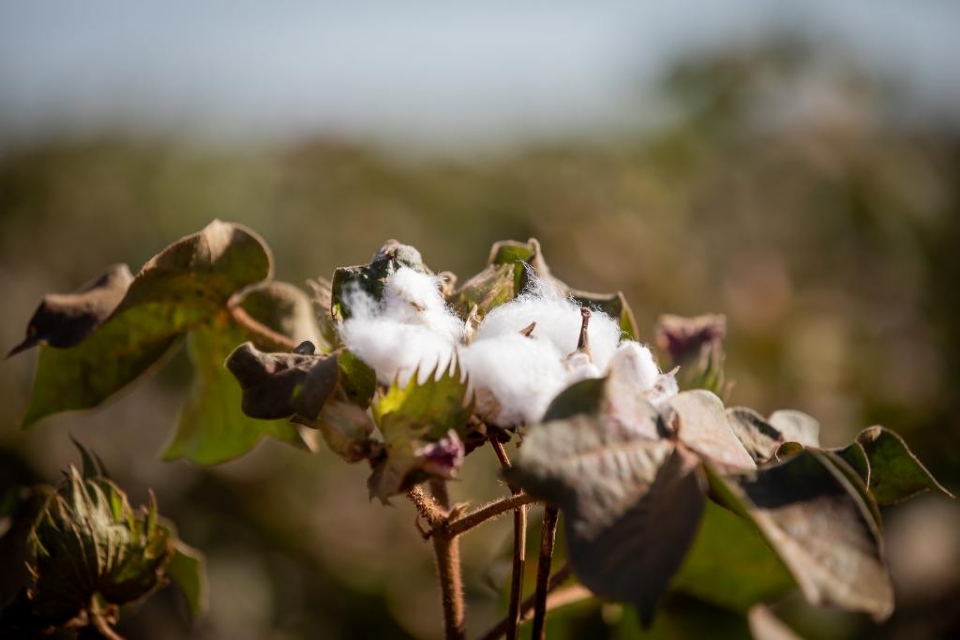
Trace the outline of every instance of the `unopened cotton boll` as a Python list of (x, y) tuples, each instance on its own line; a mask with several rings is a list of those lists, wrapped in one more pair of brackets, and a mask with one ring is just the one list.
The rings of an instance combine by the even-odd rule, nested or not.
[(653, 388), (661, 374), (654, 360), (652, 353), (649, 348), (634, 341), (624, 341), (619, 346), (610, 361), (608, 371), (638, 391), (644, 392)]
[[(533, 323), (537, 323), (530, 337), (539, 340), (548, 340), (565, 356), (577, 350), (582, 322), (580, 306), (564, 296), (556, 287), (540, 279), (534, 283), (529, 291), (511, 302), (501, 305), (490, 312), (479, 326), (476, 338), (481, 339), (518, 333)], [(620, 340), (621, 332), (619, 324), (602, 312), (594, 312), (591, 317), (588, 332), (593, 362), (601, 369), (605, 369)]]
[(467, 375), (471, 393), (475, 394), (477, 413), (494, 424), (505, 427), (539, 422), (552, 399), (567, 386), (568, 371), (563, 361), (565, 356), (550, 341), (530, 339), (515, 332), (505, 335), (477, 340), (459, 350), (459, 360)]

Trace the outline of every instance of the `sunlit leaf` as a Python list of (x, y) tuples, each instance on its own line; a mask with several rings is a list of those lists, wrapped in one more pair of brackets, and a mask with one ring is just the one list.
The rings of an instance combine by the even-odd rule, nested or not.
[(679, 439), (692, 449), (708, 459), (730, 469), (750, 469), (756, 466), (755, 462), (736, 435), (728, 420), (721, 400), (715, 395), (705, 390), (693, 390), (683, 392), (669, 399), (669, 404), (675, 412), (673, 427)]
[(472, 408), (466, 401), (467, 384), (459, 367), (456, 363), (452, 368), (441, 372), (431, 372), (421, 381), (416, 373), (403, 388), (396, 382), (372, 405), (372, 414), (384, 440), (383, 458), (375, 465), (368, 483), (371, 496), (383, 501), (432, 476), (450, 478), (457, 473), (466, 451), (460, 434), (465, 435)]
[(778, 465), (766, 467), (752, 473), (724, 477), (708, 468), (712, 489), (722, 501), (753, 521), (790, 571), (806, 598), (814, 605), (831, 605), (869, 613), (877, 620), (884, 620), (893, 611), (893, 594), (889, 576), (883, 562), (878, 528), (872, 514), (846, 476), (817, 451), (806, 449)]
[(81, 343), (66, 349), (41, 348), (32, 397), (22, 424), (27, 426), (47, 416), (66, 410), (91, 408), (98, 405), (141, 375), (173, 348), (188, 329), (222, 312), (225, 305), (238, 290), (268, 278), (272, 269), (269, 251), (258, 235), (238, 225), (215, 221), (200, 232), (179, 240), (146, 263), (131, 283), (123, 299), (109, 317)]
[[(180, 413), (176, 433), (163, 454), (166, 461), (183, 457), (197, 464), (207, 465), (221, 463), (245, 454), (257, 445), (263, 437), (270, 436), (303, 448), (307, 447), (296, 426), (285, 420), (259, 420), (244, 414), (242, 410), (244, 395), (240, 385), (223, 363), (236, 345), (252, 337), (225, 314), (195, 328), (189, 333), (188, 350), (194, 369), (194, 381), (190, 396)], [(272, 417), (286, 418), (289, 414)]]

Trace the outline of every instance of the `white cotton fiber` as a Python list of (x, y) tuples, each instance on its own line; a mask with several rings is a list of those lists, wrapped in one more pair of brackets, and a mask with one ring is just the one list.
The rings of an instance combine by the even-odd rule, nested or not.
[(614, 374), (621, 380), (639, 392), (644, 392), (653, 388), (661, 374), (648, 347), (634, 341), (624, 341), (616, 350), (609, 364), (609, 372)]
[(550, 341), (529, 339), (516, 332), (475, 341), (459, 349), (459, 360), (468, 377), (470, 389), (475, 395), (477, 413), (494, 424), (501, 426), (512, 426), (539, 422), (552, 399), (567, 386), (568, 369), (564, 363), (565, 356)]
[(447, 309), (439, 289), (440, 279), (402, 266), (386, 283), (383, 298), (379, 303), (371, 296), (359, 290), (346, 293), (351, 316), (340, 328), (340, 337), (345, 346), (367, 364), (375, 369), (379, 382), (390, 385), (397, 377), (402, 385), (408, 382), (414, 371), (419, 369), (421, 381), (437, 367), (448, 367), (463, 333), (463, 322)]
[[(548, 340), (565, 356), (576, 351), (582, 323), (580, 306), (563, 296), (558, 289), (545, 281), (536, 281), (531, 289), (513, 301), (497, 307), (485, 317), (476, 334), (478, 340), (491, 337), (518, 333), (533, 323), (537, 323), (530, 337), (539, 340)], [(591, 316), (588, 331), (593, 362), (602, 370), (606, 367), (620, 340), (621, 332), (619, 324), (602, 312), (594, 311)]]
[(456, 340), (463, 338), (464, 322), (449, 311), (440, 290), (442, 282), (439, 277), (421, 273), (407, 267), (402, 267), (389, 278), (385, 285), (381, 304), (383, 316), (405, 323), (422, 325)]

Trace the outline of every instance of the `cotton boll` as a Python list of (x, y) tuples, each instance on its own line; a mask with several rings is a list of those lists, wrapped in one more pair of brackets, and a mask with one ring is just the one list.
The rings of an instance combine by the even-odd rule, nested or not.
[[(531, 291), (522, 295), (515, 300), (497, 307), (486, 316), (477, 332), (477, 339), (481, 339), (518, 333), (535, 322), (535, 327), (530, 337), (539, 340), (548, 340), (565, 356), (577, 350), (582, 322), (582, 318), (579, 305), (566, 298), (553, 285), (541, 280), (534, 285)], [(602, 369), (606, 367), (620, 340), (621, 331), (618, 324), (604, 313), (594, 312), (591, 317), (588, 332), (592, 357), (595, 364)]]
[(566, 385), (568, 386), (586, 379), (597, 378), (602, 376), (601, 370), (591, 359), (586, 353), (576, 352), (570, 356), (567, 360), (568, 373), (566, 381)]
[(407, 384), (415, 370), (419, 369), (422, 381), (437, 367), (448, 367), (455, 353), (455, 343), (449, 337), (422, 325), (408, 324), (388, 318), (364, 318), (352, 317), (341, 326), (341, 339), (346, 347), (364, 362), (376, 371), (378, 380), (381, 384), (390, 384), (397, 378), (402, 386)]
[(616, 350), (609, 362), (609, 372), (636, 390), (642, 392), (652, 389), (660, 376), (659, 370), (649, 349), (635, 341), (624, 341)]
[(421, 273), (407, 267), (401, 267), (386, 281), (381, 306), (383, 315), (408, 324), (421, 324), (433, 330), (446, 335), (455, 340), (462, 339), (464, 324), (459, 318), (449, 311), (440, 290), (441, 281), (439, 277)]
[(512, 426), (539, 422), (552, 399), (566, 386), (568, 371), (563, 361), (565, 356), (550, 341), (530, 339), (516, 333), (481, 339), (459, 349), (459, 360), (468, 378), (470, 389), (475, 395), (477, 413), (498, 426)]

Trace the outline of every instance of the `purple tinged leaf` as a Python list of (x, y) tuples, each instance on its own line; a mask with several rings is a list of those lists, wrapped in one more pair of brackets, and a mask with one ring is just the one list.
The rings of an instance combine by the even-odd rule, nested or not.
[(420, 460), (419, 469), (432, 476), (449, 479), (455, 477), (463, 462), (465, 455), (465, 447), (455, 431), (450, 430), (447, 436), (436, 442), (423, 445), (414, 450), (414, 456)]

